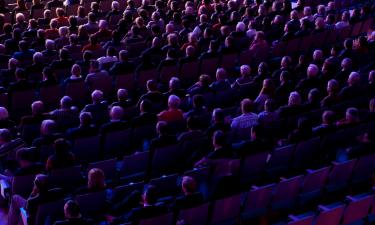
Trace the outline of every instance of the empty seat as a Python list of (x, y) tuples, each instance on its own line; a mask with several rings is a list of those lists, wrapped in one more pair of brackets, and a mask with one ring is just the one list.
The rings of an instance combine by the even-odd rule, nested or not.
[(289, 145), (275, 149), (271, 154), (270, 157), (267, 162), (267, 169), (266, 169), (269, 176), (274, 177), (278, 176), (287, 171), (288, 171), (289, 167), (290, 167), (290, 163), (292, 160), (293, 153), (296, 146), (297, 145), (291, 144), (293, 145)]
[(371, 154), (373, 155), (364, 156), (358, 159), (353, 169), (353, 175), (352, 173), (351, 183), (353, 184), (357, 184), (366, 182), (367, 183), (371, 182), (371, 179), (375, 170), (375, 154)]
[(235, 220), (239, 219), (242, 194), (238, 194), (238, 195), (233, 196), (218, 200), (213, 203), (212, 216), (210, 225), (211, 224), (217, 224), (226, 223), (230, 221), (234, 222), (231, 224), (236, 224)]
[(121, 201), (132, 193), (132, 192), (137, 191), (142, 192), (144, 186), (144, 182), (140, 182), (136, 183), (131, 183), (124, 185), (115, 187), (113, 190), (113, 195), (111, 199), (110, 200), (111, 203), (116, 203), (120, 201)]
[(179, 73), (179, 69), (178, 65), (174, 65), (172, 66), (166, 66), (162, 67), (160, 72), (159, 77), (160, 82), (164, 83), (168, 83), (171, 77), (177, 77)]
[(374, 195), (360, 195), (358, 196), (349, 196), (346, 198), (350, 201), (349, 203), (345, 209), (343, 214), (342, 225), (347, 225), (352, 224), (350, 225), (359, 224), (363, 224), (357, 222), (363, 222), (363, 220), (368, 214), (371, 205), (374, 199)]
[(160, 197), (171, 196), (171, 197), (177, 193), (179, 189), (178, 188), (177, 182), (178, 176), (177, 174), (173, 174), (173, 175), (164, 176), (150, 180), (149, 184), (152, 185), (153, 185), (158, 188), (158, 194)]
[(300, 196), (300, 201), (302, 205), (309, 202), (311, 200), (320, 196), (322, 192), (328, 177), (330, 169), (330, 167), (325, 167), (320, 169), (314, 170), (307, 170), (307, 173), (303, 181), (302, 188)]
[(273, 210), (288, 209), (292, 208), (295, 204), (300, 190), (302, 181), (303, 179), (303, 175), (298, 176), (287, 179), (283, 178), (281, 180), (276, 186), (274, 191), (271, 205)]
[(209, 204), (207, 203), (193, 208), (181, 210), (178, 215), (178, 221), (182, 220), (186, 222), (187, 224), (192, 225), (206, 225), (208, 217)]
[(130, 144), (131, 138), (131, 130), (129, 129), (125, 129), (127, 130), (123, 130), (106, 133), (103, 138), (104, 139), (103, 150), (103, 156), (106, 158), (118, 157), (125, 154), (128, 155), (131, 153), (131, 142)]
[(181, 165), (180, 160), (180, 152), (179, 147), (178, 145), (174, 145), (172, 146), (168, 146), (163, 148), (155, 149), (151, 165), (152, 175), (155, 176), (166, 174), (176, 171), (178, 171)]
[(123, 159), (122, 164), (120, 167), (119, 174), (122, 180), (130, 179), (141, 178), (145, 177), (147, 171), (148, 165), (149, 156), (149, 152), (140, 152), (142, 153), (137, 153), (129, 156), (125, 156)]
[(352, 160), (340, 163), (336, 162), (333, 162), (333, 166), (331, 171), (330, 172), (327, 185), (326, 187), (327, 191), (331, 192), (342, 189), (346, 187), (348, 183), (354, 167), (356, 160)]
[(35, 175), (26, 175), (24, 176), (15, 176), (12, 178), (11, 189), (11, 195), (15, 195), (16, 194), (21, 196), (25, 198), (25, 199), (29, 196), (33, 189), (34, 179), (35, 179)]
[(181, 79), (183, 83), (191, 84), (198, 78), (199, 74), (199, 61), (196, 60), (196, 61), (189, 62), (182, 64), (180, 70), (180, 74), (179, 78)]
[(49, 176), (49, 182), (51, 185), (51, 187), (60, 187), (65, 188), (69, 190), (75, 189), (75, 188), (80, 186), (83, 182), (83, 179), (81, 173), (81, 166), (75, 166), (73, 167), (72, 167), (61, 169), (51, 171), (50, 175)]
[(255, 180), (259, 179), (263, 172), (265, 172), (267, 159), (268, 155), (268, 152), (261, 152), (256, 154), (248, 156), (244, 159), (243, 160), (241, 165), (240, 174), (241, 183), (248, 183)]
[(84, 215), (94, 216), (95, 215), (100, 215), (106, 207), (106, 201), (107, 191), (100, 191), (102, 192), (97, 192), (81, 195), (75, 197), (75, 199), (78, 203), (83, 214)]
[(319, 207), (319, 213), (315, 220), (315, 225), (339, 225), (341, 217), (344, 211), (344, 207), (346, 207), (342, 204), (340, 204), (332, 207), (320, 206)]
[(91, 136), (93, 137), (89, 137), (79, 138), (74, 140), (73, 149), (72, 151), (75, 155), (80, 161), (94, 161), (99, 159), (100, 151), (100, 136)]
[(320, 141), (319, 137), (298, 143), (295, 152), (294, 151), (293, 164), (294, 168), (305, 168), (313, 164), (315, 159), (319, 152)]
[(219, 64), (219, 58), (217, 57), (213, 57), (215, 58), (209, 58), (203, 59), (201, 60), (200, 69), (200, 74), (206, 74), (212, 77), (216, 74), (216, 70)]
[(262, 187), (253, 186), (251, 190), (247, 193), (247, 195), (243, 211), (241, 215), (242, 219), (251, 219), (265, 214), (270, 203), (272, 196), (272, 194), (276, 185), (277, 184), (267, 184), (269, 185), (261, 186)]
[(133, 91), (135, 89), (135, 85), (134, 74), (132, 73), (128, 74), (120, 74), (115, 76), (115, 88), (116, 90), (121, 88), (126, 89), (129, 91)]
[(228, 71), (232, 70), (236, 65), (238, 54), (236, 53), (232, 54), (230, 54), (224, 55), (222, 56), (221, 61), (220, 67), (221, 67), (227, 70)]

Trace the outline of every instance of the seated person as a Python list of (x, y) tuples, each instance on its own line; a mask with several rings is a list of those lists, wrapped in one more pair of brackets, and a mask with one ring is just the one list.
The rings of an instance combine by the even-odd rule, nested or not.
[(36, 213), (37, 215), (38, 206), (44, 203), (50, 202), (58, 199), (63, 197), (63, 193), (61, 189), (54, 189), (48, 190), (48, 176), (46, 175), (40, 174), (35, 177), (33, 190), (28, 198), (26, 199), (18, 195), (13, 195), (12, 198), (11, 204), (9, 208), (8, 217), (8, 225), (18, 225), (20, 221), (20, 209), (23, 208), (26, 210), (29, 224), (34, 224)]
[(79, 138), (87, 137), (96, 135), (98, 133), (98, 129), (97, 128), (92, 122), (92, 118), (91, 113), (87, 112), (82, 112), (79, 117), (80, 121), (80, 125), (77, 127), (68, 129), (65, 136), (71, 140)]
[(158, 114), (158, 117), (159, 121), (164, 121), (169, 122), (178, 121), (183, 119), (183, 114), (182, 110), (178, 109), (178, 108), (180, 104), (180, 98), (175, 95), (171, 95), (168, 99), (168, 109), (163, 111)]
[(212, 113), (212, 120), (211, 124), (206, 131), (207, 136), (211, 139), (215, 131), (219, 130), (225, 133), (231, 130), (230, 123), (227, 121), (226, 120), (225, 115), (222, 109), (218, 108), (216, 109), (214, 109)]
[(182, 209), (191, 208), (199, 205), (203, 203), (204, 199), (202, 193), (198, 192), (197, 189), (197, 184), (193, 177), (188, 176), (184, 176), (181, 183), (183, 195), (177, 197), (174, 202), (170, 205), (170, 208), (174, 211), (180, 210)]
[(345, 118), (342, 119), (337, 122), (336, 125), (339, 129), (350, 127), (352, 127), (356, 125), (360, 122), (359, 116), (359, 112), (357, 108), (352, 107), (347, 109), (345, 114)]
[(132, 119), (132, 126), (133, 128), (145, 126), (154, 126), (157, 122), (157, 115), (151, 112), (152, 106), (151, 102), (147, 100), (142, 100), (139, 107), (140, 109), (140, 114)]
[(76, 195), (80, 195), (88, 193), (104, 191), (106, 189), (106, 185), (104, 172), (100, 169), (96, 168), (92, 168), (88, 173), (88, 177), (87, 186), (77, 189), (74, 193)]
[(110, 113), (110, 122), (108, 122), (102, 125), (100, 129), (100, 133), (103, 134), (105, 134), (111, 132), (123, 130), (127, 128), (128, 126), (128, 124), (124, 121), (122, 120), (124, 112), (122, 108), (119, 106), (115, 106), (111, 108)]
[(108, 109), (107, 105), (103, 102), (103, 92), (99, 90), (94, 90), (92, 93), (91, 97), (92, 101), (92, 104), (87, 104), (82, 111), (83, 112), (90, 112), (93, 118), (93, 123), (97, 124), (95, 125), (100, 125), (108, 121)]
[(204, 165), (208, 164), (211, 160), (222, 159), (227, 159), (234, 158), (234, 154), (231, 148), (228, 144), (226, 139), (227, 139), (226, 135), (221, 131), (219, 130), (215, 132), (213, 136), (213, 144), (214, 150), (200, 160), (196, 163), (195, 162), (195, 167)]
[(207, 114), (207, 109), (204, 105), (204, 99), (202, 95), (194, 95), (193, 100), (193, 108), (189, 111), (184, 114), (184, 118), (186, 118), (194, 116), (203, 116)]
[(70, 145), (68, 141), (62, 138), (60, 138), (55, 141), (53, 146), (54, 146), (55, 153), (48, 158), (47, 161), (46, 166), (46, 170), (49, 171), (70, 167), (75, 165), (75, 157), (73, 153), (69, 151), (69, 149)]
[(92, 220), (83, 218), (81, 212), (81, 211), (77, 202), (73, 200), (70, 200), (66, 202), (64, 206), (64, 210), (65, 220), (61, 221), (57, 221), (53, 224), (56, 225), (94, 225), (94, 223)]
[(177, 139), (175, 135), (172, 135), (168, 134), (168, 127), (166, 122), (164, 121), (159, 121), (156, 126), (157, 137), (151, 140), (150, 149), (151, 150), (168, 146), (172, 145), (177, 144)]
[(332, 111), (326, 110), (328, 111), (324, 111), (322, 115), (322, 124), (318, 126), (313, 128), (313, 135), (316, 136), (323, 136), (330, 133), (334, 132), (337, 128), (335, 124), (335, 113)]
[(204, 133), (199, 129), (199, 122), (198, 118), (194, 117), (189, 117), (187, 120), (187, 127), (188, 131), (181, 133), (178, 138), (179, 143), (187, 142), (188, 141), (193, 141), (202, 138), (203, 135), (204, 137)]

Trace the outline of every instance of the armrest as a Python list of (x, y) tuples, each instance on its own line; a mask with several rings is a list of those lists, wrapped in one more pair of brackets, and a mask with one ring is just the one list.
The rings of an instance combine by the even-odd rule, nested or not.
[(1, 196), (5, 199), (7, 199), (10, 188), (10, 183), (6, 180), (2, 179), (0, 180)]
[(20, 208), (20, 212), (23, 224), (24, 225), (28, 225), (28, 218), (26, 210), (24, 208)]

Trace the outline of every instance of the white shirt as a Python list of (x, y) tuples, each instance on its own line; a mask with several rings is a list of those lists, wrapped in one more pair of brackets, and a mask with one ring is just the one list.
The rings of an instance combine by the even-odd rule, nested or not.
[(252, 127), (257, 124), (258, 124), (258, 115), (254, 113), (246, 113), (248, 114), (243, 114), (233, 119), (231, 125), (232, 130), (236, 130), (241, 129)]

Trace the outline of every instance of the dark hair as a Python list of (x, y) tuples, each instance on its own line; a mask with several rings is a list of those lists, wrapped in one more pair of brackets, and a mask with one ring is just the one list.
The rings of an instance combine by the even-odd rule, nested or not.
[(66, 205), (65, 209), (68, 214), (73, 217), (77, 217), (80, 216), (81, 213), (80, 208), (77, 202), (73, 200), (68, 200), (70, 201), (67, 201), (65, 205)]
[(215, 143), (220, 146), (225, 146), (227, 143), (226, 136), (224, 132), (220, 130), (218, 130), (214, 132), (213, 137)]
[(144, 191), (144, 195), (145, 199), (147, 202), (147, 203), (151, 204), (156, 203), (158, 198), (157, 197), (157, 189), (156, 187), (152, 185), (148, 185), (145, 189)]
[(70, 146), (69, 142), (65, 139), (64, 138), (61, 138), (57, 139), (54, 143), (54, 147), (56, 155), (63, 155), (69, 152), (68, 151), (68, 150)]

